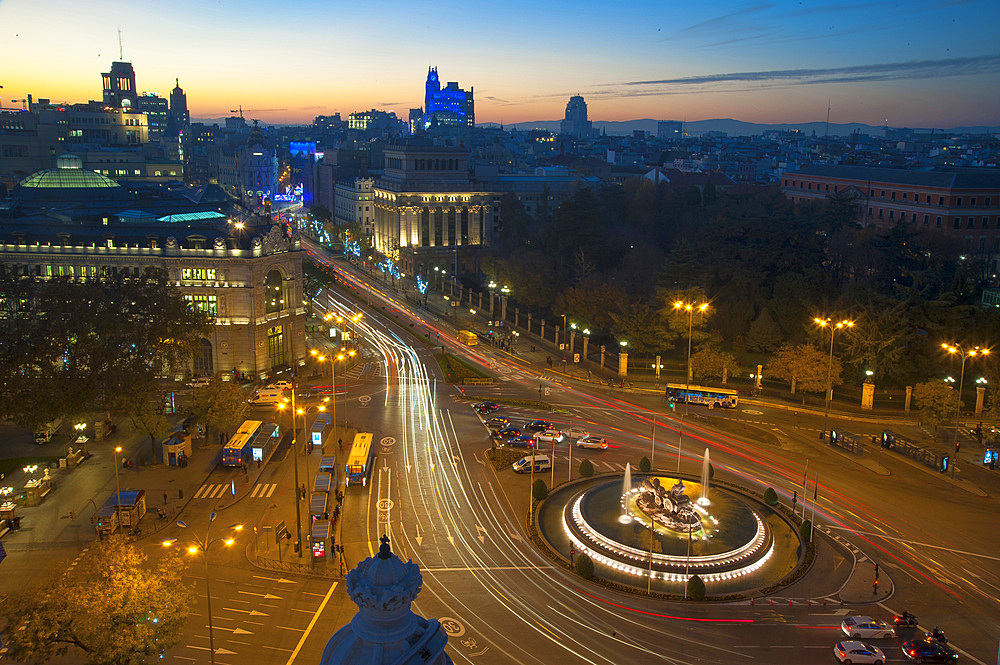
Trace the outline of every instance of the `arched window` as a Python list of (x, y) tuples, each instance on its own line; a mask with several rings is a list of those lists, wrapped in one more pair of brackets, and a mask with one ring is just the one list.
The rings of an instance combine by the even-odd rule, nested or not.
[(211, 342), (207, 339), (202, 338), (199, 347), (195, 352), (194, 357), (194, 373), (200, 375), (209, 375), (214, 373), (212, 346)]
[(276, 326), (267, 330), (268, 357), (272, 368), (279, 366), (284, 364), (283, 339), (283, 333), (282, 326)]
[(265, 313), (267, 314), (280, 312), (284, 307), (283, 282), (281, 273), (277, 270), (271, 270), (265, 275), (264, 284)]

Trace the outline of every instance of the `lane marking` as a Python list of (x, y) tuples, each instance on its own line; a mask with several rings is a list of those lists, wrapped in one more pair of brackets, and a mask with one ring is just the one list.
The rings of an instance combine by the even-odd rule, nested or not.
[(320, 605), (296, 646), (286, 662), (286, 665), (292, 665), (299, 652), (333, 593), (339, 582), (333, 582)]

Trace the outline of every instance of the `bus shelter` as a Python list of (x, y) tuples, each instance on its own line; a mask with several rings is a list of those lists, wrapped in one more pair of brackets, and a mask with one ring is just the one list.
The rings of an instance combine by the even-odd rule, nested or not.
[(329, 493), (331, 486), (332, 477), (330, 473), (317, 473), (314, 481), (313, 492)]
[(325, 519), (313, 521), (311, 535), (311, 549), (313, 559), (324, 558), (326, 557), (327, 540), (331, 538), (331, 528), (330, 521)]
[(328, 514), (328, 504), (329, 496), (327, 493), (319, 492), (311, 493), (310, 500), (310, 514), (314, 520), (321, 519), (325, 519)]
[(312, 426), (310, 433), (310, 443), (312, 447), (318, 447), (323, 448), (325, 436), (330, 424), (330, 415), (324, 412), (318, 414)]

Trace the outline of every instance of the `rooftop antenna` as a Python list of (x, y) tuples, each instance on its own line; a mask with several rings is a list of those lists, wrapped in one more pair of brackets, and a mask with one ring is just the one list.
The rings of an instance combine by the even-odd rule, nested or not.
[(825, 131), (824, 138), (828, 138), (829, 130), (830, 115), (831, 107), (831, 102), (828, 97), (828, 107), (827, 111)]
[(123, 61), (123, 46), (122, 35), (122, 31), (119, 27), (118, 31), (119, 45), (120, 57), (120, 61)]
[(232, 109), (231, 108), (230, 113), (239, 113), (239, 117), (242, 119), (244, 118), (243, 111), (242, 112), (242, 107), (241, 105), (236, 109)]

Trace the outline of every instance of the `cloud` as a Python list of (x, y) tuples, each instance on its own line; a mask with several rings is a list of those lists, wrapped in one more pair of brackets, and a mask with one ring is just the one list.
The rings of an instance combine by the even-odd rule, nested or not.
[(874, 80), (922, 79), (997, 73), (1000, 69), (1000, 54), (935, 60), (927, 60), (847, 66), (831, 68), (772, 70), (710, 74), (698, 76), (625, 82), (624, 86), (655, 86), (689, 88), (722, 84), (756, 82), (782, 82), (788, 85), (807, 85)]
[(774, 8), (775, 5), (771, 3), (758, 3), (758, 4), (746, 6), (726, 14), (710, 18), (681, 29), (678, 33), (693, 32), (706, 30), (715, 31), (722, 27), (726, 27), (731, 25), (735, 19), (741, 19), (749, 14), (759, 13)]
[(510, 104), (511, 102), (507, 100), (496, 97), (491, 96), (487, 96), (483, 98), (483, 99), (502, 104)]

